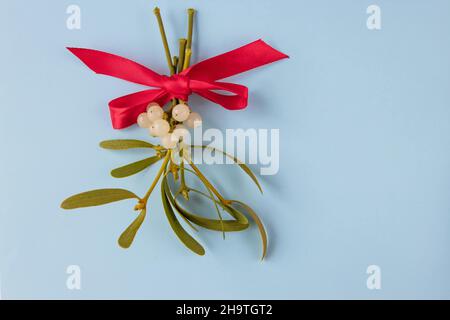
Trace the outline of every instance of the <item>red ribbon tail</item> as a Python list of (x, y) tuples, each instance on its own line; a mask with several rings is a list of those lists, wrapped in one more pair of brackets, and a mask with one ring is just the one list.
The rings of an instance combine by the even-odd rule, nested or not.
[(96, 73), (110, 76), (122, 79), (128, 81), (152, 87), (159, 87), (162, 80), (162, 76), (150, 69), (133, 61), (120, 56), (96, 50), (80, 48), (66, 48), (77, 57), (89, 68)]
[[(258, 40), (236, 49), (200, 62), (194, 65), (180, 74), (191, 77), (191, 89), (199, 95), (230, 110), (236, 110), (246, 108), (248, 101), (248, 89), (244, 86), (230, 83), (216, 82), (218, 80), (242, 73), (261, 66), (289, 57), (285, 54), (273, 48), (261, 40)], [(210, 90), (228, 91), (236, 95), (219, 94)]]
[(236, 49), (202, 61), (192, 66), (181, 73), (189, 76), (193, 79), (207, 81), (216, 81), (251, 70), (252, 69), (290, 57), (287, 55), (273, 48), (260, 39)]

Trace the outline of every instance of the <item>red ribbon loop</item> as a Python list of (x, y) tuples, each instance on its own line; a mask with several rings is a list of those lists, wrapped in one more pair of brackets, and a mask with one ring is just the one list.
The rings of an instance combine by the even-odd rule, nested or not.
[[(136, 123), (137, 116), (146, 110), (146, 106), (151, 102), (157, 102), (162, 106), (174, 98), (178, 98), (187, 101), (190, 94), (195, 93), (230, 110), (237, 110), (247, 107), (248, 91), (247, 87), (231, 83), (219, 82), (217, 81), (288, 57), (288, 56), (274, 49), (261, 40), (257, 40), (244, 46), (198, 63), (180, 73), (169, 77), (161, 75), (146, 67), (128, 59), (101, 51), (79, 48), (67, 48), (92, 70), (97, 73), (111, 76), (139, 84), (155, 88), (131, 94), (112, 100), (109, 104), (113, 128), (121, 129)], [(233, 95), (223, 94), (214, 91), (224, 91), (229, 92)]]

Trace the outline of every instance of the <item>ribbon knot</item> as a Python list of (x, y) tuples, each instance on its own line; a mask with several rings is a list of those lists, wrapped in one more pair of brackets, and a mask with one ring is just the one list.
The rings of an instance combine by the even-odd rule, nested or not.
[[(118, 129), (125, 128), (136, 123), (136, 120), (140, 113), (145, 112), (147, 105), (151, 102), (155, 102), (163, 106), (173, 98), (177, 98), (187, 101), (190, 94), (195, 93), (229, 110), (238, 110), (246, 107), (248, 99), (248, 88), (242, 85), (217, 81), (288, 57), (288, 56), (274, 49), (260, 39), (239, 48), (205, 60), (194, 65), (178, 74), (171, 76), (161, 75), (142, 65), (122, 57), (101, 51), (79, 48), (67, 48), (92, 70), (97, 73), (107, 75), (153, 88), (120, 97), (109, 102), (110, 111), (113, 128)], [(232, 95), (218, 93), (214, 91), (224, 91), (232, 93)]]
[(162, 76), (162, 88), (168, 91), (169, 94), (174, 98), (178, 98), (183, 100), (187, 100), (188, 96), (192, 93), (190, 86), (190, 78), (184, 75), (176, 74), (169, 77), (167, 76)]

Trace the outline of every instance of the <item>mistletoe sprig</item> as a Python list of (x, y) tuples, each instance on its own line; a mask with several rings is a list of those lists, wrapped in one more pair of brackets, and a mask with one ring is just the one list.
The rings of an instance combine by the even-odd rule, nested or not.
[[(184, 229), (179, 220), (180, 218), (195, 231), (200, 227), (223, 233), (242, 231), (249, 227), (249, 219), (255, 222), (260, 232), (262, 243), (262, 260), (267, 253), (267, 235), (262, 222), (252, 208), (243, 202), (225, 198), (193, 162), (190, 152), (195, 148), (210, 149), (232, 159), (252, 180), (262, 193), (261, 187), (256, 177), (246, 165), (230, 155), (208, 146), (196, 146), (187, 144), (188, 129), (198, 127), (202, 122), (201, 115), (192, 111), (188, 104), (188, 97), (194, 93), (229, 110), (237, 110), (247, 107), (248, 89), (242, 85), (224, 82), (219, 80), (289, 57), (259, 40), (248, 44), (239, 48), (191, 65), (193, 28), (195, 11), (188, 8), (188, 30), (186, 38), (179, 39), (179, 53), (176, 57), (171, 55), (159, 8), (155, 8), (154, 13), (157, 19), (170, 75), (161, 75), (143, 65), (119, 56), (97, 50), (78, 48), (67, 48), (94, 72), (126, 80), (153, 88), (114, 99), (109, 104), (112, 124), (115, 129), (121, 129), (134, 124), (146, 129), (150, 135), (160, 139), (160, 144), (156, 145), (146, 141), (136, 140), (110, 140), (101, 142), (100, 146), (105, 149), (120, 150), (143, 148), (151, 150), (152, 155), (142, 160), (112, 170), (111, 175), (116, 178), (123, 178), (136, 174), (161, 161), (161, 165), (146, 193), (141, 197), (126, 189), (99, 189), (78, 194), (64, 200), (60, 207), (67, 209), (97, 206), (133, 198), (136, 202), (134, 209), (140, 213), (120, 236), (118, 242), (121, 247), (129, 249), (149, 210), (149, 199), (159, 182), (161, 199), (168, 222), (181, 242), (192, 251), (200, 255), (206, 254), (204, 248)], [(190, 194), (195, 194), (212, 203), (217, 214), (217, 219), (208, 218), (191, 211)], [(204, 187), (204, 191), (190, 187), (186, 180), (188, 175), (200, 181)], [(232, 95), (218, 92), (226, 91)], [(181, 196), (186, 201), (180, 202)]]

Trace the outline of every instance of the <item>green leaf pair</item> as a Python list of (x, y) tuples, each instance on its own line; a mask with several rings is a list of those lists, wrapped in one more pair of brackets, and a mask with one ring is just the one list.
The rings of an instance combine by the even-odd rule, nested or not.
[[(174, 194), (169, 185), (167, 176), (169, 172), (168, 167), (169, 151), (141, 140), (110, 140), (99, 144), (102, 148), (114, 150), (123, 150), (135, 148), (150, 148), (157, 151), (157, 155), (112, 170), (111, 175), (117, 178), (128, 177), (141, 171), (159, 161), (162, 156), (166, 156), (164, 163), (149, 192), (142, 199), (132, 192), (124, 189), (99, 189), (85, 192), (69, 197), (60, 204), (63, 209), (72, 209), (102, 205), (128, 199), (137, 199), (139, 203), (134, 210), (141, 210), (139, 214), (135, 219), (120, 236), (118, 240), (119, 245), (124, 248), (130, 247), (147, 214), (147, 210), (145, 206), (147, 199), (160, 176), (164, 172), (161, 184), (161, 196), (164, 209), (169, 223), (177, 236), (185, 246), (198, 255), (204, 255), (205, 251), (201, 244), (190, 235), (179, 222), (174, 211), (190, 226), (196, 231), (195, 225), (214, 231), (227, 232), (234, 232), (246, 230), (249, 226), (248, 216), (254, 221), (258, 227), (261, 237), (263, 250), (262, 259), (266, 256), (267, 248), (267, 235), (261, 220), (249, 206), (242, 202), (235, 200), (225, 200), (194, 164), (190, 162), (193, 170), (182, 167), (184, 171), (194, 174), (204, 185), (209, 194), (185, 186), (184, 190), (194, 192), (213, 202), (220, 219), (211, 219), (190, 212), (181, 205), (177, 199), (179, 192)], [(262, 193), (261, 187), (256, 177), (248, 167), (237, 159), (218, 149), (210, 148), (227, 156), (234, 160), (255, 183)], [(219, 207), (230, 215), (233, 219), (223, 219)], [(196, 147), (209, 148), (201, 146), (192, 146)], [(237, 206), (243, 210), (238, 210)]]
[[(97, 206), (132, 198), (139, 199), (139, 197), (130, 191), (122, 189), (97, 189), (72, 196), (63, 201), (61, 205), (62, 209), (73, 209), (86, 207)], [(111, 175), (116, 178), (124, 178), (140, 172), (160, 160), (161, 156), (157, 155), (118, 168), (111, 171)], [(105, 149), (116, 150), (124, 150), (136, 148), (150, 148), (156, 150), (160, 150), (155, 146), (145, 141), (128, 139), (126, 140), (110, 140), (101, 142), (100, 146)], [(122, 234), (118, 241), (119, 245), (124, 248), (129, 248), (134, 240), (136, 234), (143, 222), (146, 216), (146, 209), (143, 209), (138, 216)]]
[[(61, 207), (64, 209), (73, 209), (87, 207), (97, 206), (133, 198), (138, 199), (140, 198), (130, 191), (123, 189), (99, 189), (81, 193), (68, 198), (62, 202)], [(146, 215), (146, 211), (144, 208), (139, 215), (125, 231), (121, 235), (118, 242), (121, 247), (125, 248), (129, 248), (133, 241), (136, 234), (144, 220)]]
[[(236, 220), (210, 219), (189, 212), (180, 205), (170, 188), (166, 177), (164, 177), (161, 186), (161, 191), (165, 210), (170, 224), (179, 238), (189, 249), (198, 254), (202, 255), (205, 253), (203, 247), (185, 231), (178, 221), (173, 213), (172, 206), (184, 220), (192, 227), (192, 223), (204, 228), (214, 231), (233, 232), (245, 230), (249, 227), (249, 222), (246, 216), (240, 211), (233, 206), (225, 204), (206, 194), (196, 189), (189, 188), (189, 190), (197, 193), (218, 205)], [(258, 216), (251, 207), (242, 202), (235, 200), (230, 200), (231, 203), (236, 204), (243, 208), (245, 211), (257, 225), (261, 236), (262, 244), (262, 260), (266, 256), (268, 240), (266, 232), (262, 222)], [(185, 171), (192, 173), (198, 177), (195, 172), (187, 169)], [(176, 223), (172, 222), (176, 219)], [(199, 251), (200, 247), (203, 251)]]
[(179, 213), (182, 216), (193, 223), (204, 228), (214, 231), (229, 232), (235, 232), (244, 230), (249, 227), (249, 223), (247, 218), (242, 213), (235, 209), (229, 206), (224, 205), (220, 202), (201, 192), (195, 189), (190, 188), (189, 190), (197, 193), (205, 197), (214, 202), (233, 217), (236, 219), (234, 220), (212, 219), (207, 218), (191, 213), (182, 207), (178, 201), (173, 196), (168, 187), (167, 196), (174, 207)]
[[(134, 162), (126, 165), (115, 169), (111, 171), (111, 175), (115, 178), (122, 178), (130, 176), (140, 172), (162, 159), (160, 155), (156, 155), (136, 162)], [(100, 147), (111, 150), (124, 150), (138, 148), (150, 148), (155, 150), (159, 150), (159, 148), (152, 144), (145, 141), (130, 139), (122, 139), (118, 140), (109, 140), (100, 142)]]

